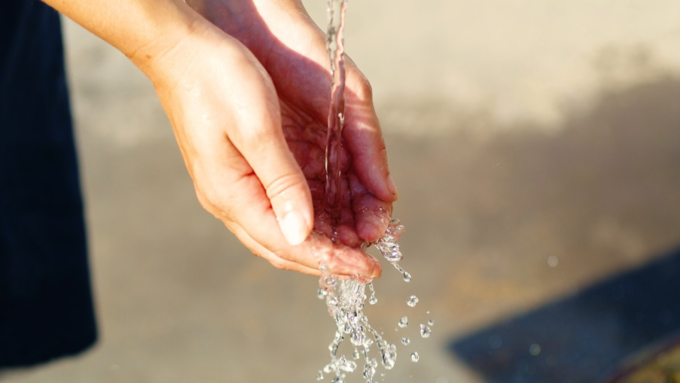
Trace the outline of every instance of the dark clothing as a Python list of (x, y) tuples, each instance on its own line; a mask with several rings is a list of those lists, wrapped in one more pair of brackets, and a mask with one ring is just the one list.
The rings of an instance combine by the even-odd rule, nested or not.
[(83, 350), (95, 342), (96, 332), (87, 259), (83, 212), (65, 74), (60, 22), (57, 12), (40, 2), (32, 0), (4, 0), (0, 12), (0, 368), (30, 365)]

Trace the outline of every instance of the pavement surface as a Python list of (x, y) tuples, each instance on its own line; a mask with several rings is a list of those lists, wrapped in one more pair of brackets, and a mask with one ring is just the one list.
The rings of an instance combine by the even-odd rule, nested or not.
[[(371, 320), (393, 343), (406, 334), (414, 340), (409, 347), (400, 346), (397, 366), (383, 378), (389, 383), (598, 382), (615, 372), (627, 354), (664, 340), (680, 329), (679, 286), (680, 208), (680, 3), (672, 0), (559, 0), (501, 2), (487, 0), (401, 1), (349, 3), (346, 49), (372, 82), (400, 200), (394, 213), (408, 228), (401, 241), (413, 282), (407, 285), (389, 268), (376, 284), (379, 303), (366, 309)], [(149, 82), (118, 52), (69, 21), (65, 25), (70, 79), (87, 208), (93, 274), (101, 333), (99, 343), (84, 355), (0, 376), (2, 383), (37, 383), (314, 382), (317, 370), (326, 363), (335, 326), (316, 297), (317, 279), (275, 270), (249, 253), (219, 222), (200, 209), (167, 121)], [(406, 314), (414, 323), (435, 319), (432, 338), (418, 339), (415, 326), (394, 332), (398, 319)], [(323, 21), (325, 1), (305, 2), (316, 20)], [(421, 299), (415, 310), (404, 304), (412, 293)], [(406, 356), (417, 349), (421, 361), (412, 364)], [(359, 383), (359, 373), (347, 380)]]

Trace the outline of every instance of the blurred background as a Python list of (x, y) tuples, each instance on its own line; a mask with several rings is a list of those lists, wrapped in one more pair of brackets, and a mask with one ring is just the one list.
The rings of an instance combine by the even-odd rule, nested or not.
[[(346, 49), (371, 81), (387, 144), (391, 167), (401, 198), (394, 213), (408, 228), (400, 241), (413, 282), (405, 285), (396, 271), (387, 268), (376, 286), (379, 304), (367, 308), (367, 315), (392, 343), (407, 335), (414, 341), (398, 348), (398, 365), (383, 378), (389, 383), (598, 382), (651, 354), (660, 372), (651, 382), (665, 382), (680, 366), (670, 351), (680, 328), (680, 3), (674, 0), (586, 0), (498, 1), (485, 0), (351, 1), (347, 12)], [(120, 53), (71, 22), (65, 21), (67, 57), (85, 194), (100, 337), (97, 347), (81, 356), (28, 370), (4, 373), (0, 380), (10, 383), (312, 382), (329, 357), (327, 349), (335, 325), (316, 295), (317, 279), (279, 271), (253, 256), (216, 220), (200, 208), (165, 116), (148, 81)], [(316, 22), (325, 25), (325, 0), (304, 0)], [(417, 337), (417, 324), (434, 319), (432, 338)], [(398, 319), (407, 314), (412, 321), (408, 329), (395, 330)], [(421, 299), (415, 310), (404, 304), (412, 293)], [(418, 350), (421, 361), (412, 364), (407, 355)], [(357, 372), (347, 382), (361, 382)]]

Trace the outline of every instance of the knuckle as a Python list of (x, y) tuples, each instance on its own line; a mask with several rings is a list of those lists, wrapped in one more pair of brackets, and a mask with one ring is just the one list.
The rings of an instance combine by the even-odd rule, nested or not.
[(289, 262), (284, 261), (283, 259), (278, 258), (274, 258), (269, 260), (270, 264), (274, 267), (281, 270), (291, 270), (292, 268)]
[(271, 144), (277, 141), (278, 137), (276, 130), (271, 129), (264, 124), (253, 124), (247, 129), (243, 129), (240, 133), (243, 144), (250, 147), (249, 149), (257, 152), (260, 151), (268, 150)]
[(196, 194), (199, 203), (203, 209), (207, 211), (213, 215), (218, 219), (225, 221), (226, 220), (230, 220), (229, 217), (231, 217), (232, 211), (231, 207), (223, 203), (223, 198), (217, 193), (206, 191), (199, 191), (197, 190)]
[(211, 198), (202, 193), (198, 191), (196, 193), (198, 201), (202, 208), (211, 213), (214, 208), (214, 206)]
[(268, 198), (273, 202), (277, 199), (284, 197), (288, 191), (296, 189), (305, 188), (307, 184), (306, 181), (302, 175), (297, 173), (286, 173), (278, 176), (268, 183), (265, 187)]
[(356, 88), (357, 95), (360, 99), (365, 100), (372, 100), (373, 96), (373, 89), (368, 79), (363, 76), (361, 76), (358, 82), (357, 89)]

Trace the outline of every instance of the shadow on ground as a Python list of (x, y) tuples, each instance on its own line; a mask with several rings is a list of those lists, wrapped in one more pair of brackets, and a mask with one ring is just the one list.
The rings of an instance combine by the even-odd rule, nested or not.
[[(518, 315), (508, 315), (481, 329), (456, 336), (447, 348), (472, 368), (487, 382), (500, 383), (567, 382), (576, 383), (595, 382), (612, 372), (627, 356), (666, 338), (680, 330), (680, 249), (664, 253), (657, 248), (665, 242), (656, 235), (666, 236), (666, 242), (679, 234), (680, 153), (680, 82), (665, 78), (618, 92), (603, 93), (602, 98), (588, 114), (571, 117), (562, 131), (552, 137), (513, 133), (485, 145), (499, 160), (499, 164), (510, 163), (509, 174), (513, 180), (497, 189), (505, 191), (506, 202), (495, 202), (508, 216), (495, 215), (498, 220), (513, 219), (515, 227), (506, 229), (505, 236), (522, 236), (525, 228), (533, 221), (534, 241), (516, 241), (527, 258), (535, 251), (548, 260), (544, 267), (558, 270), (566, 260), (572, 277), (589, 276), (593, 282), (567, 288), (559, 299), (540, 303)], [(560, 291), (560, 282), (550, 281), (551, 273), (544, 271), (539, 279), (529, 275), (530, 287), (517, 280), (518, 287), (513, 292), (511, 280), (494, 297), (499, 298), (505, 294), (512, 302), (518, 294), (529, 301), (537, 296), (526, 289)], [(570, 276), (553, 272), (556, 281)], [(510, 246), (503, 256), (518, 251)], [(497, 271), (488, 280), (504, 274)], [(490, 244), (499, 241), (488, 236)], [(490, 221), (486, 228), (499, 224)], [(467, 286), (473, 290), (484, 286)], [(489, 193), (479, 192), (482, 199)]]
[(540, 382), (595, 382), (610, 374), (627, 357), (639, 350), (672, 335), (680, 329), (680, 272), (680, 248), (666, 256), (640, 268), (611, 278), (587, 288), (573, 295), (556, 301), (522, 315), (509, 319), (451, 343), (449, 349), (485, 377), (488, 382), (500, 383), (521, 382), (527, 383)]

